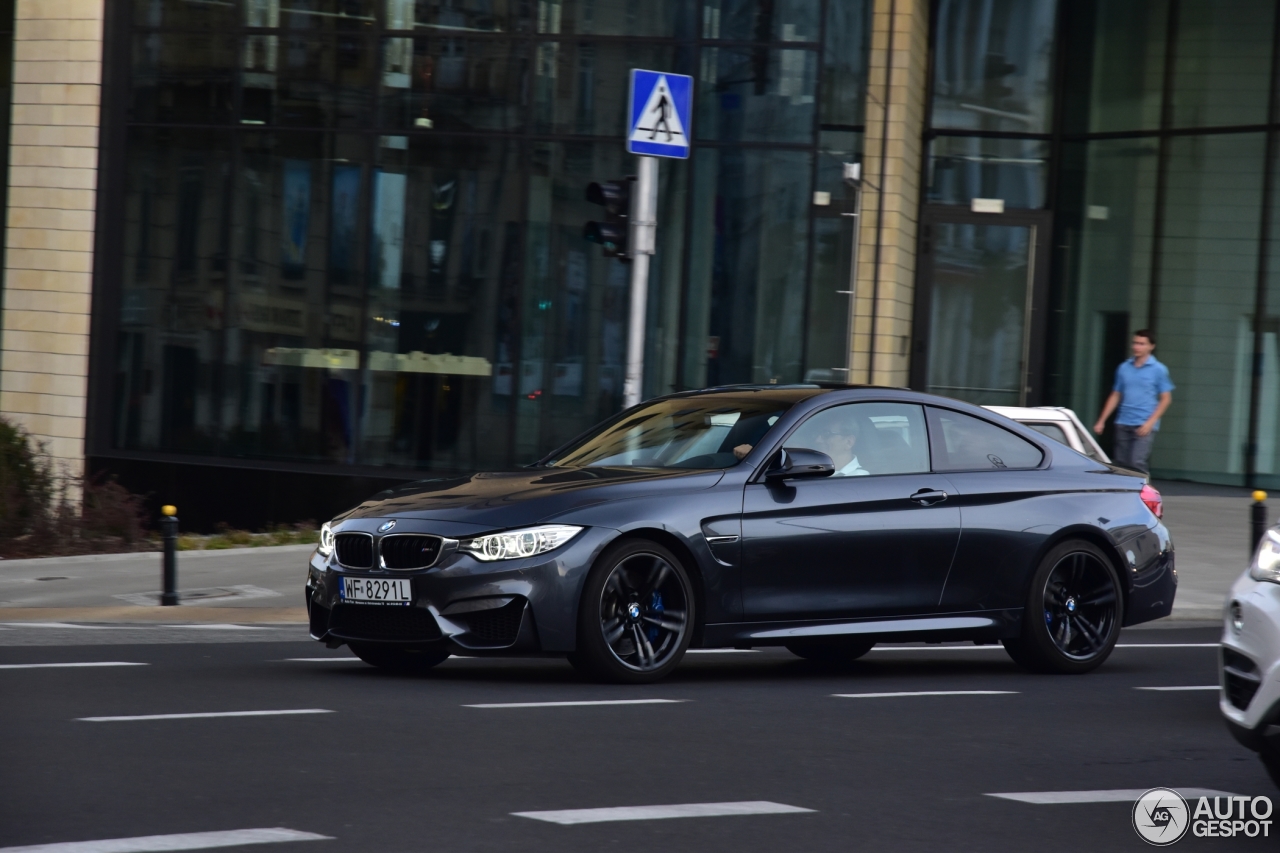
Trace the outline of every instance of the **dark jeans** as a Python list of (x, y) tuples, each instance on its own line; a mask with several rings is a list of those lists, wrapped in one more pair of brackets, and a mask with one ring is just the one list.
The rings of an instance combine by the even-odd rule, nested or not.
[(1115, 435), (1113, 463), (1122, 467), (1149, 473), (1149, 459), (1155, 435), (1154, 431), (1145, 436), (1138, 436), (1137, 431), (1138, 427), (1118, 424), (1115, 427)]

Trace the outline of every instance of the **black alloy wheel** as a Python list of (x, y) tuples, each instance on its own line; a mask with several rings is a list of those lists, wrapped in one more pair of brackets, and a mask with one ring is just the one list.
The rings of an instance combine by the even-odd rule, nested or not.
[(364, 662), (383, 670), (401, 673), (416, 673), (428, 670), (443, 662), (450, 656), (443, 643), (431, 646), (419, 647), (412, 647), (375, 643), (360, 643), (352, 642), (348, 644), (352, 652)]
[(874, 638), (856, 636), (837, 636), (821, 638), (807, 638), (794, 640), (785, 644), (786, 649), (792, 653), (807, 660), (828, 664), (843, 664), (859, 659), (869, 652), (876, 644)]
[(669, 550), (650, 540), (627, 540), (606, 552), (593, 569), (584, 588), (579, 617), (578, 648), (569, 658), (574, 667), (598, 679), (625, 683), (649, 683), (663, 678), (678, 666), (691, 639), (694, 622), (694, 599), (688, 575), (680, 561)]
[(1119, 580), (1111, 563), (1097, 546), (1082, 540), (1070, 540), (1057, 546), (1043, 559), (1034, 576), (1024, 614), (1021, 636), (1003, 641), (1006, 649), (1017, 663), (1033, 671), (1072, 674), (1085, 673), (1098, 667), (1109, 657), (1118, 638), (1122, 619), (1122, 598)]

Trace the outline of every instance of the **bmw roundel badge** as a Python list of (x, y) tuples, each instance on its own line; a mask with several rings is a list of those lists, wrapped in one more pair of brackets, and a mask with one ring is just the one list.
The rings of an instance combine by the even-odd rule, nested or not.
[(378, 527), (378, 532), (385, 533), (389, 531), (394, 528), (396, 524), (396, 520), (392, 519), (384, 523)]

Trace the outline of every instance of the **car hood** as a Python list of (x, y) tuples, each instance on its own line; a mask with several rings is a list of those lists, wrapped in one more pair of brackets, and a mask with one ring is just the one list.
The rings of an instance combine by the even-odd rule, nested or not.
[(578, 508), (612, 501), (707, 489), (719, 482), (725, 472), (617, 467), (551, 468), (479, 473), (458, 477), (418, 481), (379, 493), (346, 514), (342, 519), (391, 517), (468, 523), (498, 529), (550, 520)]

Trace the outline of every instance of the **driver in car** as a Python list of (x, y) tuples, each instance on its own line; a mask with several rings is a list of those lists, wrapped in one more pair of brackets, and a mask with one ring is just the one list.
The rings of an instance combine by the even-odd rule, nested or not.
[[(826, 413), (821, 413), (806, 424), (794, 435), (789, 443), (795, 446), (816, 445), (812, 448), (825, 453), (831, 458), (836, 469), (833, 476), (866, 476), (870, 474), (859, 462), (855, 449), (861, 433), (861, 426), (857, 421), (843, 417), (837, 410)], [(733, 448), (734, 455), (741, 461), (752, 450), (753, 445), (743, 444)]]

